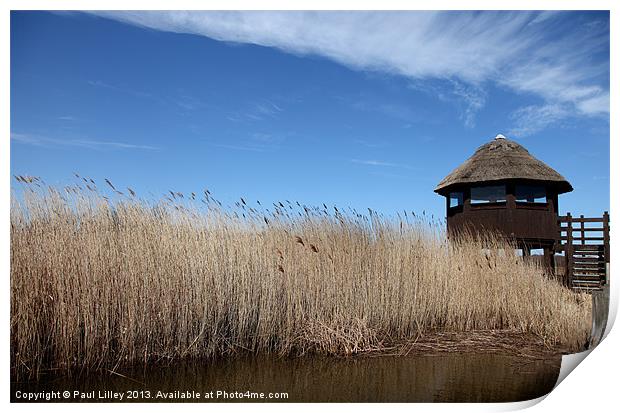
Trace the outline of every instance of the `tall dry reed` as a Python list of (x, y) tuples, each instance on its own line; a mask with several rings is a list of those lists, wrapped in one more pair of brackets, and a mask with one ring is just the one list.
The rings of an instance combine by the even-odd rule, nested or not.
[(174, 192), (157, 204), (137, 200), (133, 191), (127, 197), (115, 188), (117, 199), (114, 203), (98, 192), (93, 182), (81, 187), (36, 189), (27, 181), (21, 194), (11, 197), (11, 360), (14, 374), (35, 374), (43, 369), (114, 368), (127, 363), (222, 355), (242, 351), (288, 354), (308, 353), (351, 354), (407, 342), (434, 331), (509, 330), (542, 337), (547, 345), (578, 350), (587, 340), (590, 322), (590, 300), (543, 276), (541, 269), (499, 249), (507, 246), (496, 241), (492, 248), (473, 238), (448, 242), (433, 222), (406, 214), (393, 218), (327, 208), (309, 208), (286, 201), (266, 207), (242, 199), (234, 209), (224, 208), (206, 192), (202, 197)]

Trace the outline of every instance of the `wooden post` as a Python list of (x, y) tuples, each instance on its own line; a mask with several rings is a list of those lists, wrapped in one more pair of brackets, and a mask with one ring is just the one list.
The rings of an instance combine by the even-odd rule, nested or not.
[(516, 209), (516, 205), (515, 186), (512, 184), (507, 184), (506, 187), (506, 206), (509, 210), (513, 210)]
[(581, 245), (585, 245), (585, 228), (584, 215), (580, 215), (580, 219), (581, 239)]
[(554, 275), (553, 274), (553, 268), (552, 259), (553, 255), (551, 250), (550, 247), (544, 247), (543, 250), (543, 264), (548, 276)]
[(567, 238), (565, 251), (566, 273), (566, 281), (570, 289), (573, 285), (573, 236), (572, 217), (570, 213), (567, 213), (566, 219), (567, 225), (566, 234), (567, 232)]
[(471, 210), (471, 192), (470, 188), (464, 188), (463, 191), (463, 212), (467, 212)]
[(446, 197), (446, 233), (448, 237), (449, 239), (450, 237), (450, 229), (448, 223), (448, 218), (450, 215), (450, 194), (448, 193)]

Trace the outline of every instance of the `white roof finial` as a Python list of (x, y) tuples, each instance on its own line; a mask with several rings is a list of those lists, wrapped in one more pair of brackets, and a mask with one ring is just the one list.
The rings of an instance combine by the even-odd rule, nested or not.
[(495, 138), (495, 140), (502, 139), (506, 139), (506, 137), (504, 135), (500, 134), (498, 134)]

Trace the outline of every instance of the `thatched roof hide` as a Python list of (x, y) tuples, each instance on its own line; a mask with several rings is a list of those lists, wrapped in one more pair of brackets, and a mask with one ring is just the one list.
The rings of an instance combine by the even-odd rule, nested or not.
[(438, 193), (446, 193), (452, 187), (463, 184), (469, 184), (507, 180), (521, 180), (536, 181), (553, 186), (561, 193), (573, 191), (572, 186), (563, 176), (547, 165), (534, 157), (523, 147), (517, 143), (507, 139), (499, 134), (494, 140), (479, 147), (473, 155), (440, 182), (434, 190)]

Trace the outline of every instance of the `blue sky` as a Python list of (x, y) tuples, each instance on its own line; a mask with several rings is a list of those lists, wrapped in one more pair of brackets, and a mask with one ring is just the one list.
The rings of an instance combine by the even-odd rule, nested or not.
[(73, 13), (11, 12), (11, 174), (41, 176), (47, 183), (62, 185), (73, 182), (73, 172), (102, 183), (105, 177), (122, 190), (128, 185), (145, 198), (159, 197), (169, 190), (200, 193), (206, 187), (221, 201), (232, 204), (239, 198), (267, 203), (288, 199), (311, 205), (349, 206), (365, 211), (367, 207), (389, 214), (405, 209), (444, 216), (444, 199), (433, 192), (436, 183), (499, 132), (516, 141), (564, 175), (576, 189), (560, 198), (560, 211), (596, 216), (609, 209), (609, 14), (605, 12), (309, 12), (101, 12), (97, 14)]

